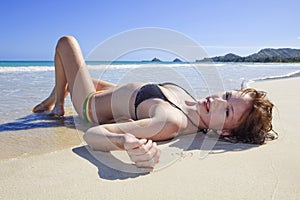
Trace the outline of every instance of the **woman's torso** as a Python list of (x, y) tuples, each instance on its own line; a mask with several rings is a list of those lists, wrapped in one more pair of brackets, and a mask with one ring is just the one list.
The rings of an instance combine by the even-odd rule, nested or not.
[(155, 94), (152, 99), (150, 94), (148, 98), (143, 99), (136, 107), (136, 101), (137, 95), (141, 88), (151, 83), (131, 83), (127, 84), (118, 86), (113, 89), (102, 94), (96, 97), (96, 107), (98, 120), (102, 123), (109, 123), (114, 122), (135, 120), (152, 117), (151, 108), (154, 105), (163, 105), (161, 106), (165, 111), (166, 115), (176, 115), (178, 120), (181, 125), (181, 133), (190, 133), (196, 130), (195, 123), (191, 122), (188, 116), (190, 108), (186, 103), (186, 101), (196, 101), (186, 91), (176, 85), (170, 84), (162, 84), (157, 86), (161, 91), (166, 98), (160, 98)]

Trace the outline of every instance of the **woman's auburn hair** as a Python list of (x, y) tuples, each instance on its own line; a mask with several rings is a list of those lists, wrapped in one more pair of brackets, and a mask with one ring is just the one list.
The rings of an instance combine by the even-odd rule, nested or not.
[(277, 138), (278, 134), (273, 130), (272, 123), (272, 112), (274, 105), (270, 100), (266, 98), (266, 92), (256, 90), (252, 88), (245, 88), (247, 89), (238, 90), (244, 95), (248, 94), (252, 100), (252, 106), (249, 111), (248, 115), (243, 117), (244, 119), (239, 126), (231, 130), (231, 133), (228, 139), (235, 140), (236, 142), (240, 142), (256, 144), (264, 144), (268, 140), (273, 140)]

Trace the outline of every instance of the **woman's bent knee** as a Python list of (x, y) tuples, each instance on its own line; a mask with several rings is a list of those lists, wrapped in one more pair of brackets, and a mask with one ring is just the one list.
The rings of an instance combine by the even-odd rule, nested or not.
[(57, 50), (63, 48), (73, 46), (74, 44), (76, 45), (78, 44), (76, 38), (72, 36), (64, 36), (62, 37), (58, 40), (56, 48)]

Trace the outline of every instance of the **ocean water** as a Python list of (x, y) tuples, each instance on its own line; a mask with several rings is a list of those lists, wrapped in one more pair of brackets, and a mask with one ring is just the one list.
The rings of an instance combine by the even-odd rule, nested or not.
[[(47, 97), (53, 88), (55, 79), (53, 61), (1, 61), (0, 66), (0, 140), (0, 153), (0, 158), (10, 158), (28, 154), (35, 152), (41, 152), (41, 150), (50, 151), (70, 146), (81, 143), (74, 134), (74, 119), (71, 117), (67, 117), (62, 120), (53, 120), (46, 115), (32, 114), (31, 109)], [(287, 77), (300, 72), (300, 64), (266, 64), (244, 63), (176, 63), (128, 62), (87, 62), (92, 77), (119, 84), (131, 82), (173, 82), (185, 87), (195, 98), (202, 98), (211, 93), (240, 88), (242, 83), (246, 85), (251, 82), (270, 78)], [(69, 98), (68, 96), (66, 104), (71, 115), (75, 115)]]

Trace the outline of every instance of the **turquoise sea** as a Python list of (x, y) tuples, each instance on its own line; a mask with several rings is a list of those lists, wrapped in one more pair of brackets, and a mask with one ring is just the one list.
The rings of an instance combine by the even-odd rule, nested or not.
[[(78, 144), (67, 126), (74, 126), (73, 118), (66, 118), (63, 120), (55, 120), (51, 119), (45, 115), (33, 114), (31, 112), (32, 107), (39, 103), (48, 96), (54, 85), (54, 67), (52, 61), (0, 61), (0, 145), (3, 149), (0, 152), (0, 158), (9, 158), (29, 154), (35, 151), (52, 151), (70, 145)], [(195, 98), (202, 98), (211, 93), (215, 92), (240, 88), (242, 83), (244, 86), (253, 81), (257, 81), (272, 78), (279, 78), (292, 76), (300, 72), (300, 63), (296, 64), (275, 64), (253, 63), (206, 63), (146, 62), (116, 61), (118, 62), (87, 62), (88, 67), (92, 77), (108, 81), (119, 84), (131, 82), (173, 82), (185, 87)], [(71, 107), (70, 97), (65, 105)], [(7, 155), (12, 152), (13, 154)]]

